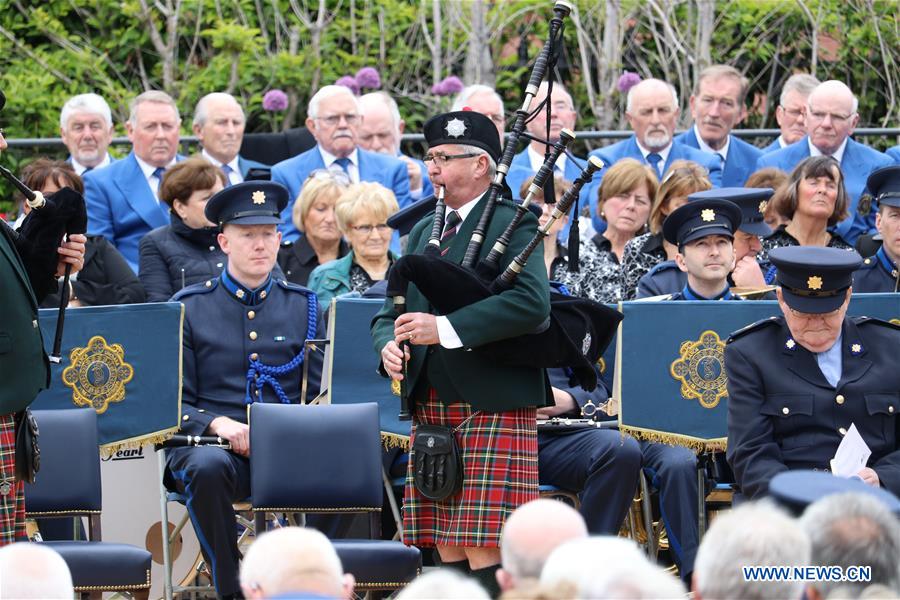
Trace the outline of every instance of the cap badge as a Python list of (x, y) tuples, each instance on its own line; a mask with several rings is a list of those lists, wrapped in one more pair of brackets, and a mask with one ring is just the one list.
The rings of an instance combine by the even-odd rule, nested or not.
[(855, 343), (851, 345), (851, 353), (854, 355), (859, 355), (862, 351), (863, 349), (860, 343)]
[(261, 190), (258, 190), (252, 193), (252, 200), (254, 204), (259, 205), (265, 204), (266, 196), (265, 192)]
[(710, 222), (714, 221), (716, 217), (716, 212), (712, 209), (705, 209), (701, 211), (701, 219), (705, 222)]
[(785, 346), (788, 350), (792, 350), (796, 347), (796, 343), (792, 338), (788, 338), (788, 339), (785, 344)]
[(759, 202), (758, 209), (759, 213), (764, 213), (767, 207), (768, 203), (768, 201), (764, 200)]
[(446, 123), (445, 129), (448, 136), (456, 138), (462, 137), (466, 132), (466, 126), (464, 122), (457, 118), (453, 118)]
[(822, 290), (823, 281), (821, 277), (813, 275), (809, 277), (807, 281), (808, 288), (811, 290)]

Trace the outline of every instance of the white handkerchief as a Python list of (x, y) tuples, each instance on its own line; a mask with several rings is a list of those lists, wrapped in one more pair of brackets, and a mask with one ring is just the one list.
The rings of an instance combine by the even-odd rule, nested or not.
[(857, 430), (856, 425), (852, 424), (840, 444), (834, 457), (830, 462), (831, 470), (834, 475), (842, 477), (855, 477), (861, 469), (865, 468), (871, 453), (870, 449)]

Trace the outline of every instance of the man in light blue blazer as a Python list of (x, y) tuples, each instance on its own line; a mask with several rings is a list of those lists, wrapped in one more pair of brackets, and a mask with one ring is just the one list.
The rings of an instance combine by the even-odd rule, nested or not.
[(850, 215), (836, 226), (835, 231), (852, 246), (860, 235), (875, 231), (874, 220), (875, 210), (870, 211), (868, 215), (861, 215), (856, 211), (859, 199), (866, 189), (866, 181), (870, 173), (876, 169), (893, 164), (893, 160), (888, 156), (850, 138), (859, 120), (857, 112), (858, 100), (849, 88), (841, 81), (831, 80), (818, 85), (809, 96), (807, 110), (807, 137), (781, 150), (761, 156), (757, 163), (757, 168), (776, 167), (789, 173), (802, 161), (810, 156), (827, 155), (834, 157), (840, 164), (846, 190), (850, 199), (849, 211)]
[(790, 76), (783, 86), (778, 105), (775, 111), (775, 117), (782, 134), (763, 150), (764, 154), (779, 150), (800, 140), (806, 136), (806, 108), (809, 95), (821, 82), (812, 75), (801, 73)]
[(294, 241), (299, 238), (300, 233), (293, 224), (292, 217), (293, 205), (308, 175), (315, 170), (328, 168), (343, 170), (352, 182), (366, 181), (379, 183), (393, 191), (399, 204), (405, 206), (411, 202), (409, 191), (409, 178), (406, 165), (398, 159), (358, 148), (358, 127), (361, 120), (357, 97), (345, 86), (327, 85), (317, 91), (310, 100), (305, 124), (318, 143), (314, 148), (277, 164), (272, 169), (272, 180), (285, 185), (290, 193), (290, 202), (283, 212), (281, 229), (284, 240)]
[(111, 111), (106, 101), (99, 95), (92, 93), (75, 95), (63, 105), (60, 115), (60, 135), (70, 154), (67, 160), (79, 176), (83, 176), (86, 172), (107, 166), (115, 161), (107, 151), (113, 136), (113, 125)]
[(239, 152), (242, 144), (246, 121), (243, 108), (230, 93), (214, 92), (202, 97), (195, 106), (192, 129), (202, 147), (201, 155), (212, 164), (220, 168), (224, 173), (228, 182), (226, 187), (243, 182), (252, 168), (263, 172), (269, 170), (269, 166), (240, 156)]
[[(360, 112), (362, 119), (358, 129), (358, 142), (361, 149), (398, 158), (405, 163), (408, 175), (411, 202), (433, 195), (434, 191), (427, 174), (427, 168), (424, 162), (402, 153), (400, 147), (401, 139), (405, 126), (405, 121), (401, 118), (396, 101), (383, 90), (363, 95), (359, 99)], [(406, 207), (401, 205), (401, 209)]]
[[(716, 187), (722, 186), (722, 170), (719, 158), (674, 140), (675, 127), (679, 114), (679, 105), (676, 91), (673, 86), (659, 79), (646, 79), (629, 90), (626, 101), (626, 117), (635, 133), (631, 137), (609, 146), (592, 151), (589, 156), (597, 156), (607, 167), (624, 158), (634, 158), (654, 168), (661, 180), (673, 161), (683, 159), (694, 161), (707, 169), (712, 184)], [(595, 176), (591, 186), (590, 196), (594, 202), (606, 168)]]
[(722, 164), (722, 187), (743, 187), (747, 179), (755, 170), (757, 160), (763, 154), (760, 149), (731, 135), (731, 130), (746, 117), (746, 108), (744, 104), (749, 83), (746, 77), (734, 68), (726, 65), (713, 65), (701, 71), (690, 99), (690, 108), (694, 122), (691, 128), (675, 138), (676, 142), (716, 155)]
[[(537, 138), (547, 140), (553, 143), (557, 142), (563, 129), (575, 130), (577, 115), (572, 98), (561, 83), (554, 83), (551, 101), (550, 129), (548, 134), (546, 127), (546, 115), (544, 111), (526, 125), (528, 133)], [(524, 182), (535, 175), (543, 163), (546, 147), (541, 141), (531, 141), (525, 149), (514, 156), (506, 179), (514, 198), (521, 198), (520, 191)], [(561, 176), (568, 182), (573, 182), (581, 173), (582, 167), (564, 154), (558, 158), (555, 164), (554, 174)], [(606, 229), (606, 224), (596, 214), (596, 202), (590, 202), (589, 186), (584, 186), (579, 197), (577, 215), (585, 207), (590, 207), (595, 229), (600, 225), (599, 233)], [(548, 82), (542, 82), (532, 105), (536, 106), (546, 99)], [(569, 223), (560, 232), (559, 239), (564, 242), (568, 237)]]
[(898, 164), (900, 164), (900, 145), (887, 149), (886, 154), (889, 156)]
[(138, 272), (139, 243), (143, 236), (153, 229), (169, 223), (168, 208), (159, 202), (158, 191), (165, 169), (183, 158), (177, 154), (181, 119), (175, 102), (167, 93), (159, 91), (149, 91), (141, 94), (132, 101), (126, 131), (134, 147), (127, 157), (104, 168), (89, 172), (84, 176), (89, 235), (102, 235), (116, 247), (134, 270)]

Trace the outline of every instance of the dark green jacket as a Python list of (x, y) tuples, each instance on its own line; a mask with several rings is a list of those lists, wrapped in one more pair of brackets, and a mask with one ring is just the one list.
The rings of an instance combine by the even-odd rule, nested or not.
[[(532, 332), (546, 321), (550, 310), (548, 281), (540, 245), (525, 269), (520, 274), (513, 289), (474, 303), (446, 316), (465, 347), (451, 350), (438, 345), (429, 346), (413, 345), (408, 371), (412, 402), (423, 401), (429, 385), (435, 388), (440, 399), (447, 404), (464, 401), (479, 409), (495, 412), (530, 406), (545, 406), (548, 401), (543, 369), (505, 366), (491, 363), (480, 354), (467, 350), (491, 342), (511, 338)], [(464, 222), (451, 244), (445, 259), (458, 263), (462, 261), (471, 235), (482, 213), (486, 199), (484, 195)], [(389, 298), (373, 321), (372, 332), (376, 353), (380, 351), (394, 336), (394, 321), (397, 315)], [(530, 213), (526, 213), (510, 242), (501, 265), (504, 269), (532, 238), (537, 228), (537, 218)], [(485, 257), (515, 213), (514, 205), (509, 201), (498, 202), (479, 259)], [(416, 225), (410, 233), (407, 247), (410, 253), (421, 254), (432, 230), (433, 212)], [(412, 283), (407, 294), (407, 312), (433, 312), (428, 302)]]
[(43, 349), (43, 342), (38, 323), (38, 304), (22, 260), (16, 248), (13, 231), (0, 219), (0, 383), (0, 414), (7, 414), (19, 411), (32, 402), (40, 390), (47, 388), (49, 384), (49, 364)]

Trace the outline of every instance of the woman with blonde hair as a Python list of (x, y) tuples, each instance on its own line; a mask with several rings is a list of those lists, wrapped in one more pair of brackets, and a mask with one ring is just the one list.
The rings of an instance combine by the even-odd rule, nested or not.
[(630, 240), (625, 246), (622, 267), (623, 276), (622, 285), (623, 299), (630, 300), (636, 297), (638, 281), (656, 265), (668, 260), (673, 262), (678, 249), (664, 239), (662, 233), (662, 223), (669, 214), (686, 203), (690, 193), (712, 189), (707, 170), (702, 166), (690, 160), (675, 160), (671, 165), (658, 189), (650, 212), (649, 223), (649, 231)]
[(400, 208), (392, 191), (377, 183), (362, 182), (348, 186), (338, 199), (334, 209), (338, 227), (349, 242), (350, 250), (344, 257), (316, 267), (309, 277), (308, 287), (316, 292), (321, 306), (326, 306), (332, 298), (352, 292), (363, 293), (375, 283), (384, 279), (390, 266), (396, 257), (389, 251), (393, 230), (385, 221)]

